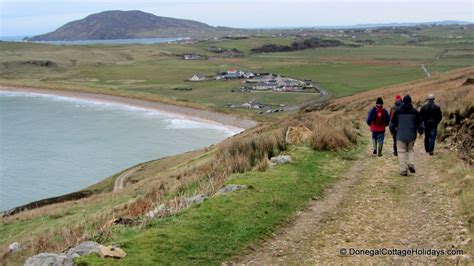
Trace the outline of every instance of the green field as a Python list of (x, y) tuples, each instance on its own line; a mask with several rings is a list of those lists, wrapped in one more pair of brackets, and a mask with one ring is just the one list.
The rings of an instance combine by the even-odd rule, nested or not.
[[(425, 74), (420, 67), (421, 63), (427, 65), (429, 70), (435, 73), (473, 65), (474, 46), (474, 34), (468, 29), (453, 26), (445, 27), (424, 28), (420, 30), (411, 29), (412, 37), (403, 37), (400, 33), (374, 32), (355, 32), (342, 35), (335, 31), (331, 35), (347, 44), (357, 44), (356, 40), (373, 40), (373, 44), (364, 44), (359, 47), (344, 46), (333, 48), (317, 48), (291, 52), (253, 54), (250, 49), (266, 44), (288, 45), (298, 38), (289, 34), (282, 36), (257, 36), (239, 40), (213, 39), (184, 44), (126, 45), (94, 45), (78, 46), (54, 45), (27, 43), (0, 43), (0, 84), (5, 84), (80, 90), (137, 97), (176, 104), (227, 112), (240, 112), (258, 119), (254, 110), (226, 109), (226, 104), (240, 104), (252, 100), (267, 104), (297, 104), (320, 99), (316, 95), (292, 93), (243, 93), (230, 91), (241, 86), (240, 81), (222, 81), (188, 82), (184, 80), (196, 73), (211, 75), (231, 67), (259, 72), (270, 72), (301, 79), (312, 79), (333, 96), (342, 96), (390, 85), (424, 78)], [(243, 52), (245, 57), (229, 58), (207, 51), (212, 46), (228, 49), (234, 48)], [(185, 53), (207, 54), (211, 60), (199, 61), (185, 61), (178, 57)], [(52, 60), (57, 66), (43, 67), (22, 63), (30, 60)], [(173, 88), (190, 87), (193, 91), (178, 91)], [(461, 40), (451, 36), (462, 36)], [(323, 36), (332, 32), (322, 32)]]

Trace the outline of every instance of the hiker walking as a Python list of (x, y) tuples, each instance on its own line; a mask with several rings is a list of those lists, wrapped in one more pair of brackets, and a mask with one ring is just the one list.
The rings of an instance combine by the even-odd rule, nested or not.
[[(396, 95), (394, 105), (391, 107), (390, 112), (390, 121), (395, 113), (395, 112), (399, 110), (402, 104), (402, 100), (400, 95)], [(391, 130), (391, 127), (389, 127), (393, 140), (393, 155), (398, 157), (396, 132)]]
[(383, 142), (384, 144), (385, 129), (388, 125), (390, 120), (388, 112), (383, 107), (383, 100), (379, 97), (376, 101), (376, 105), (371, 109), (369, 113), (366, 121), (369, 126), (372, 133), (373, 150), (373, 154), (377, 154), (378, 156), (382, 156)]
[(407, 95), (403, 98), (403, 102), (399, 110), (395, 112), (391, 120), (390, 126), (390, 130), (396, 132), (397, 144), (397, 148), (399, 153), (400, 169), (400, 175), (407, 176), (408, 172), (412, 173), (416, 173), (414, 162), (414, 144), (418, 133), (423, 134), (423, 126), (420, 114), (412, 105), (412, 101), (411, 96)]
[(441, 110), (439, 106), (435, 104), (435, 98), (434, 94), (429, 94), (427, 98), (427, 103), (421, 107), (420, 112), (421, 118), (424, 124), (425, 130), (425, 137), (424, 141), (425, 151), (431, 155), (433, 155), (435, 143), (435, 141), (437, 134), (437, 128), (442, 118)]

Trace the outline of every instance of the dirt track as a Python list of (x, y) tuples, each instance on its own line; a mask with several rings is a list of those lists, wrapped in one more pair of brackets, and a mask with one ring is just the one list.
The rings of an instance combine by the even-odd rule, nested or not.
[(461, 203), (458, 196), (459, 191), (453, 178), (444, 176), (439, 162), (443, 155), (428, 156), (422, 149), (422, 138), (416, 142), (417, 173), (408, 177), (398, 176), (398, 158), (391, 156), (391, 143), (386, 143), (384, 156), (380, 158), (372, 156), (370, 145), (351, 170), (331, 189), (326, 192), (323, 199), (312, 201), (308, 209), (297, 216), (281, 233), (266, 241), (254, 252), (236, 260), (238, 264), (264, 265), (273, 264), (329, 264), (393, 263), (413, 263), (417, 264), (452, 263), (457, 260), (468, 262), (469, 256), (361, 256), (339, 255), (341, 248), (369, 249), (388, 248), (409, 249), (413, 248), (448, 249), (455, 248), (470, 252), (469, 246), (472, 242), (466, 219), (462, 214)]

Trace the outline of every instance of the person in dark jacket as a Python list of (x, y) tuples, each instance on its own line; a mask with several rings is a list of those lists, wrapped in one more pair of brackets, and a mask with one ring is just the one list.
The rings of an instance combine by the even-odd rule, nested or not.
[[(399, 110), (402, 104), (402, 100), (400, 95), (397, 95), (395, 98), (395, 104), (391, 107), (390, 112), (390, 119), (392, 119), (395, 112)], [(391, 130), (390, 130), (393, 140), (393, 154), (394, 156), (398, 156), (397, 145), (396, 132)]]
[(417, 137), (417, 132), (423, 135), (423, 126), (420, 114), (412, 105), (412, 100), (410, 96), (406, 95), (403, 100), (400, 110), (396, 111), (391, 119), (390, 130), (396, 132), (397, 144), (397, 148), (399, 153), (400, 169), (400, 175), (404, 176), (408, 176), (408, 171), (412, 173), (416, 173), (414, 162), (414, 144)]
[(373, 150), (373, 154), (377, 154), (378, 156), (382, 156), (382, 152), (383, 146), (384, 141), (385, 129), (388, 125), (390, 121), (389, 115), (386, 109), (383, 108), (383, 101), (381, 97), (376, 100), (376, 105), (371, 109), (369, 113), (366, 121), (369, 126), (372, 133)]
[(442, 118), (442, 114), (441, 110), (439, 106), (435, 104), (435, 98), (434, 94), (429, 94), (427, 98), (427, 103), (420, 108), (420, 113), (425, 129), (425, 137), (424, 141), (425, 151), (431, 155), (433, 155), (435, 143), (435, 141), (437, 134), (437, 128)]

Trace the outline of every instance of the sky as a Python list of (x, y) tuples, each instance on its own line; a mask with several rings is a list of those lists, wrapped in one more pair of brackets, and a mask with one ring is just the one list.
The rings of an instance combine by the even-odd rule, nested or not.
[(109, 10), (140, 10), (162, 16), (190, 19), (206, 23), (215, 26), (225, 26), (243, 28), (299, 27), (352, 25), (359, 24), (403, 22), (426, 22), (448, 20), (474, 21), (474, 0), (337, 0), (241, 0), (237, 1), (221, 0), (92, 0), (0, 0), (0, 36), (30, 36), (50, 32), (70, 21), (81, 19), (93, 13)]

